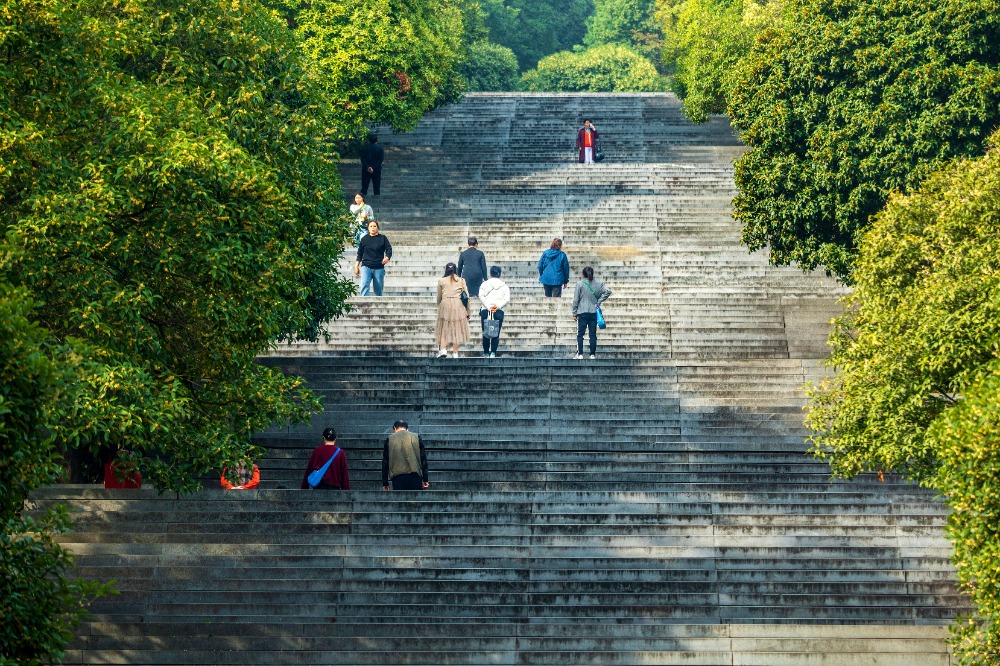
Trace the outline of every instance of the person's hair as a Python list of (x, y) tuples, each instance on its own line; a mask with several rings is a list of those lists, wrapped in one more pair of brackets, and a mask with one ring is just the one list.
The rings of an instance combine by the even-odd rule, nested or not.
[(588, 267), (583, 268), (582, 273), (583, 277), (588, 280), (593, 280), (594, 276), (594, 271), (592, 267), (588, 266)]
[(398, 428), (407, 429), (408, 427), (408, 423), (404, 420), (400, 419), (400, 420), (395, 421), (393, 425), (393, 428), (400, 429)]
[(468, 237), (468, 245), (471, 246), (477, 246), (478, 242), (477, 238), (475, 236), (472, 236)]
[(593, 122), (589, 119), (584, 119), (583, 123), (585, 124), (589, 122)]
[(448, 262), (445, 267), (445, 271), (443, 277), (451, 276), (452, 281), (455, 281), (456, 277), (457, 270), (456, 265), (452, 262)]
[(362, 202), (364, 203), (365, 201), (365, 196), (361, 193), (356, 193), (355, 197), (361, 197)]
[(370, 143), (375, 143), (378, 141), (378, 137), (376, 133), (370, 133), (367, 138)]
[(497, 266), (492, 266), (489, 271), (490, 277), (493, 278), (499, 278), (502, 273), (501, 267)]
[(559, 238), (555, 238), (552, 242), (550, 246), (551, 249), (561, 249), (562, 245), (562, 240)]
[(336, 431), (333, 427), (329, 427), (324, 430), (322, 435), (324, 440), (329, 441), (335, 441), (337, 437)]
[(370, 224), (374, 223), (376, 225), (377, 229), (381, 229), (380, 228), (379, 222), (375, 219), (368, 219), (365, 224), (366, 229)]

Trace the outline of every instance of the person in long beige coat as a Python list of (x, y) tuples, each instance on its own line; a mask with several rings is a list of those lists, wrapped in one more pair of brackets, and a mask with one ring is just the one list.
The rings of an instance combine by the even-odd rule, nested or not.
[(463, 293), (468, 294), (466, 283), (462, 278), (458, 276), (455, 264), (450, 262), (446, 265), (444, 276), (438, 281), (436, 302), (438, 306), (435, 341), (439, 349), (437, 356), (441, 358), (447, 356), (447, 347), (451, 344), (454, 358), (458, 357), (459, 345), (470, 341), (469, 326), (470, 311), (467, 304), (463, 304), (461, 298)]

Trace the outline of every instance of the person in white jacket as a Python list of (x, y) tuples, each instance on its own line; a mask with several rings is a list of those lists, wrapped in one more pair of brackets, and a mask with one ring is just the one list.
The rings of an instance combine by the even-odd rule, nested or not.
[(499, 334), (495, 337), (487, 337), (485, 333), (486, 321), (492, 314), (492, 318), (500, 322), (501, 328), (504, 317), (503, 309), (508, 303), (510, 299), (510, 288), (499, 278), (502, 273), (500, 266), (492, 266), (489, 272), (490, 278), (481, 285), (478, 295), (481, 305), (480, 315), (483, 327), (483, 343), (484, 357), (495, 358), (499, 343)]

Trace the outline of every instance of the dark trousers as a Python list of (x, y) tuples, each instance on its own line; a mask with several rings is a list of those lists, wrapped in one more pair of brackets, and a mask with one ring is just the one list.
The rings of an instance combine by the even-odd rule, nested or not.
[(406, 474), (400, 474), (391, 478), (392, 490), (422, 490), (422, 476), (418, 473), (410, 473)]
[(543, 284), (544, 289), (546, 297), (561, 297), (562, 291), (562, 285), (547, 285)]
[(578, 351), (579, 354), (583, 354), (583, 340), (585, 330), (589, 329), (589, 347), (591, 355), (595, 355), (597, 346), (597, 326), (596, 313), (580, 313), (577, 315), (578, 329), (577, 335)]
[(367, 196), (367, 192), (370, 182), (373, 187), (373, 194), (377, 196), (380, 195), (381, 170), (379, 170), (369, 173), (363, 169), (362, 172), (362, 177), (361, 192), (363, 196)]
[[(482, 338), (483, 349), (485, 354), (496, 353), (499, 343), (499, 335), (495, 338), (489, 338), (483, 335)], [(490, 311), (486, 309), (481, 309), (480, 314), (483, 330), (485, 327), (485, 323)], [(494, 314), (494, 318), (499, 321), (502, 329), (502, 324), (504, 317), (504, 312), (499, 309)]]

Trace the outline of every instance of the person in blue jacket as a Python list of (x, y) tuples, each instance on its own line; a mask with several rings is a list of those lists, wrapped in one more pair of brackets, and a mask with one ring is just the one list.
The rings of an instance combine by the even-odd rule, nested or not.
[(560, 238), (555, 238), (552, 242), (550, 248), (543, 253), (538, 261), (539, 281), (543, 285), (546, 297), (560, 297), (564, 287), (568, 286), (570, 272), (567, 255), (562, 250), (562, 242)]

